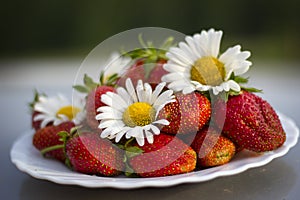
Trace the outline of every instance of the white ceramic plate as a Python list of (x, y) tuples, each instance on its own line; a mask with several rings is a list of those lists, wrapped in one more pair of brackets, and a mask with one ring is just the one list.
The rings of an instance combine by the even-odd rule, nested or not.
[(280, 118), (284, 129), (287, 135), (286, 141), (282, 147), (274, 151), (261, 154), (245, 151), (240, 152), (230, 163), (221, 166), (189, 173), (185, 174), (165, 177), (153, 178), (137, 178), (115, 177), (112, 178), (93, 176), (77, 173), (70, 170), (61, 163), (51, 159), (44, 159), (41, 155), (32, 145), (32, 130), (25, 133), (15, 142), (11, 150), (11, 160), (20, 170), (25, 172), (36, 178), (48, 180), (60, 184), (66, 184), (97, 188), (103, 187), (122, 188), (126, 189), (146, 187), (163, 187), (175, 185), (183, 183), (201, 182), (213, 179), (217, 177), (238, 174), (248, 169), (265, 165), (275, 158), (285, 155), (291, 147), (295, 146), (298, 140), (299, 134), (299, 130), (295, 123), (289, 118), (279, 113)]

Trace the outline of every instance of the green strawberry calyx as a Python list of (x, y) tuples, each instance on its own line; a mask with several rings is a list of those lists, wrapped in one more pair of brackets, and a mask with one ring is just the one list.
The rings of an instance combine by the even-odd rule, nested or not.
[(36, 103), (38, 103), (41, 96), (45, 96), (46, 98), (46, 94), (42, 93), (39, 93), (37, 89), (34, 89), (34, 97), (32, 101), (28, 103), (29, 108), (32, 114), (34, 111), (34, 107)]
[(119, 148), (125, 151), (125, 152), (124, 156), (123, 161), (125, 164), (125, 175), (132, 178), (139, 177), (134, 171), (130, 165), (129, 162), (130, 159), (143, 153), (144, 151), (140, 148), (138, 146), (132, 145), (133, 141), (136, 138), (131, 138), (123, 144), (117, 144), (118, 148)]
[(73, 88), (77, 91), (81, 93), (89, 93), (96, 88), (103, 85), (110, 86), (115, 86), (117, 80), (119, 79), (118, 74), (114, 74), (106, 78), (108, 79), (104, 80), (104, 72), (101, 72), (99, 80), (99, 82), (94, 82), (94, 81), (91, 77), (86, 74), (84, 74), (84, 76), (83, 81), (84, 85), (74, 85)]
[(126, 52), (122, 51), (124, 56), (128, 56), (133, 60), (142, 60), (144, 64), (145, 77), (148, 77), (158, 61), (163, 60), (167, 60), (166, 53), (170, 48), (171, 47), (177, 45), (174, 43), (174, 39), (173, 37), (169, 37), (165, 40), (161, 46), (156, 47), (153, 43), (154, 42), (150, 41), (145, 42), (142, 36), (142, 34), (141, 33), (138, 37), (140, 43), (142, 48), (138, 48), (132, 51)]
[(235, 96), (240, 95), (243, 91), (247, 91), (253, 93), (261, 93), (262, 91), (263, 90), (252, 87), (247, 87), (243, 86), (243, 85), (248, 83), (249, 79), (249, 77), (246, 78), (241, 76), (236, 76), (233, 72), (228, 80), (233, 80), (240, 85), (241, 89), (241, 90), (237, 92), (238, 91), (231, 90), (225, 93), (224, 97), (223, 97), (226, 103), (230, 95), (231, 96)]

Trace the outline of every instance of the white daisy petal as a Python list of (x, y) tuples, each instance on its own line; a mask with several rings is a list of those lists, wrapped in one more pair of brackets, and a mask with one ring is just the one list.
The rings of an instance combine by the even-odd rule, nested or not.
[(239, 92), (240, 90), (241, 89), (239, 84), (232, 80), (227, 81), (228, 84), (231, 89), (235, 91)]
[(165, 86), (166, 84), (167, 83), (163, 82), (159, 84), (158, 84), (154, 90), (152, 94), (152, 96), (150, 102), (149, 102), (151, 106), (154, 102), (155, 102), (157, 98)]
[(149, 144), (153, 144), (154, 140), (153, 134), (151, 132), (147, 131), (145, 131), (145, 133), (147, 140)]
[(127, 106), (133, 103), (133, 101), (131, 97), (123, 87), (120, 87), (116, 89), (116, 90), (118, 94), (118, 95), (122, 96), (123, 99), (127, 105)]
[[(171, 52), (173, 56), (179, 60), (181, 60), (179, 61), (185, 64), (192, 65), (193, 65), (195, 60), (194, 60), (191, 58), (189, 58), (188, 53), (187, 53), (179, 48), (175, 47), (175, 48), (173, 47), (171, 48), (170, 49), (170, 54)], [(178, 61), (177, 63), (179, 64)]]
[(133, 102), (137, 102), (138, 100), (136, 94), (135, 89), (130, 78), (129, 78), (125, 80), (127, 81), (126, 82), (125, 85), (126, 83), (126, 88), (128, 93), (132, 99)]
[(200, 57), (196, 55), (193, 51), (186, 43), (182, 42), (179, 43), (179, 48), (181, 48), (187, 55), (188, 56), (189, 56), (192, 62), (191, 64), (192, 64)]
[(136, 87), (136, 91), (139, 103), (140, 102), (145, 102), (145, 99), (144, 88), (142, 80), (138, 80), (137, 86)]
[(164, 64), (163, 68), (167, 71), (169, 72), (173, 72), (178, 73), (182, 72), (182, 73), (188, 70), (187, 68), (171, 62), (166, 62), (168, 63)]
[(152, 123), (155, 124), (160, 124), (164, 125), (168, 125), (171, 123), (167, 120), (165, 119), (162, 119), (158, 120)]
[(121, 96), (115, 93), (111, 92), (107, 92), (106, 95), (110, 97), (112, 100), (113, 98), (114, 105), (109, 105), (115, 108), (117, 108), (117, 107), (121, 109), (119, 110), (123, 110), (126, 109), (128, 105)]
[(122, 117), (121, 113), (117, 114), (111, 112), (107, 112), (105, 113), (101, 113), (97, 115), (96, 115), (95, 119), (97, 120), (110, 119), (122, 119)]
[(188, 45), (191, 49), (191, 50), (195, 56), (196, 58), (197, 59), (203, 56), (203, 54), (202, 53), (204, 52), (201, 52), (197, 46), (198, 46), (194, 40), (193, 37), (189, 36), (188, 35), (185, 39)]
[(164, 104), (164, 102), (165, 102), (173, 95), (173, 91), (172, 90), (168, 90), (164, 92), (156, 99), (156, 100), (153, 105), (154, 108), (155, 106), (155, 108), (160, 105)]
[(151, 124), (149, 126), (149, 130), (150, 128), (155, 135), (161, 134), (160, 133), (159, 127), (158, 129), (156, 126), (155, 126)]

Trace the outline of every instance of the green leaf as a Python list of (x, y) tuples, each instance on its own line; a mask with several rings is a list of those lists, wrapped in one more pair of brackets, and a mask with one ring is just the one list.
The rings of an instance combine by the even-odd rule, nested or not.
[(136, 146), (130, 146), (132, 147), (127, 147), (126, 150), (126, 156), (127, 158), (131, 158), (141, 154), (144, 152), (143, 150)]
[(80, 85), (74, 85), (73, 88), (79, 92), (82, 93), (89, 93), (90, 91), (87, 87)]
[(248, 79), (250, 79), (248, 77), (246, 78), (239, 76), (235, 76), (234, 79), (235, 82), (242, 84), (248, 83)]
[(93, 81), (93, 79), (86, 74), (84, 76), (83, 82), (84, 80), (84, 85), (87, 85), (85, 86), (91, 90), (97, 87), (99, 85)]
[(263, 91), (263, 90), (251, 87), (241, 87), (241, 89), (249, 92), (256, 93), (262, 93)]

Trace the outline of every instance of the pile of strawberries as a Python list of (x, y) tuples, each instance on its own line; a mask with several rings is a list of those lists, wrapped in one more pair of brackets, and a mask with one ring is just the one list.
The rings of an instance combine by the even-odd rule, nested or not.
[[(159, 113), (159, 118), (167, 119), (171, 124), (160, 127), (160, 134), (154, 136), (154, 142), (151, 144), (147, 142), (141, 147), (133, 140), (123, 138), (119, 143), (100, 136), (99, 122), (96, 118), (98, 108), (106, 105), (100, 100), (103, 94), (116, 91), (115, 86), (124, 86), (126, 78), (130, 78), (134, 84), (140, 79), (154, 87), (160, 82), (160, 78), (166, 73), (162, 67), (166, 60), (165, 56), (156, 56), (150, 71), (145, 69), (145, 64), (149, 61), (143, 57), (135, 57), (135, 62), (129, 69), (125, 75), (117, 78), (113, 77), (106, 82), (101, 79), (99, 83), (95, 83), (86, 75), (84, 79), (85, 86), (74, 86), (77, 90), (87, 93), (85, 106), (86, 114), (85, 120), (79, 125), (75, 125), (72, 121), (67, 121), (57, 125), (49, 122), (46, 127), (40, 128), (40, 121), (32, 120), (32, 126), (35, 130), (33, 138), (33, 145), (47, 158), (51, 157), (66, 164), (70, 169), (82, 173), (101, 176), (116, 176), (122, 174), (131, 177), (156, 177), (173, 175), (191, 172), (225, 164), (231, 161), (237, 153), (243, 150), (248, 150), (256, 152), (262, 152), (271, 151), (281, 146), (285, 142), (286, 136), (276, 113), (270, 104), (252, 92), (242, 90), (239, 94), (229, 95), (227, 99), (220, 98), (212, 101), (207, 93), (193, 92), (189, 94), (175, 93), (175, 101), (166, 105)], [(38, 114), (33, 108), (32, 119)], [(31, 106), (39, 101), (37, 96)], [(218, 115), (223, 112), (223, 116)]]

